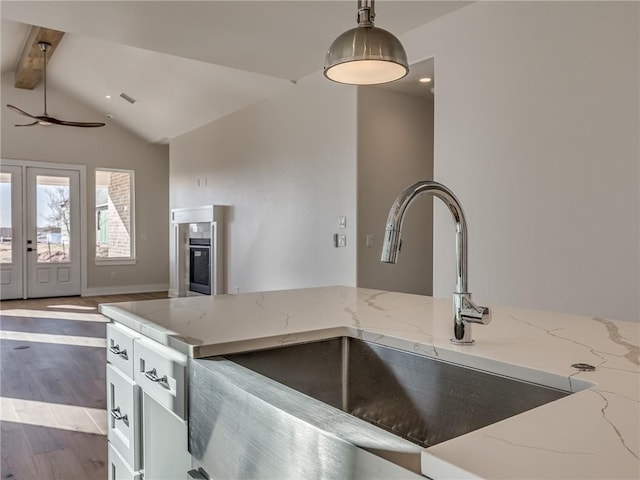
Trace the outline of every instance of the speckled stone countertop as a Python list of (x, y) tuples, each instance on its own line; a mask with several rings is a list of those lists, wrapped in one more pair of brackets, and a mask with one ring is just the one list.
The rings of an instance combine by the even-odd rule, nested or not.
[[(473, 326), (474, 346), (456, 346), (448, 342), (453, 328), (451, 300), (349, 287), (316, 288), (235, 295), (187, 297), (101, 305), (100, 310), (104, 315), (146, 336), (195, 358), (205, 357), (346, 335), (476, 368), (574, 392), (569, 396), (473, 432), (425, 449), (422, 454), (422, 472), (432, 478), (487, 478), (640, 479), (640, 324), (556, 313), (492, 306), (493, 320), (489, 326)], [(575, 363), (589, 363), (597, 368), (592, 372), (580, 372), (570, 366)]]

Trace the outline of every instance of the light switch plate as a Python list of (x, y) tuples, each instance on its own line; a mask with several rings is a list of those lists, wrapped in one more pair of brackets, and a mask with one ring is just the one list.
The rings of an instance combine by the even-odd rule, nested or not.
[(373, 235), (371, 234), (367, 234), (365, 240), (365, 246), (371, 248), (369, 247), (373, 247)]
[(333, 237), (334, 246), (335, 248), (346, 247), (346, 235), (336, 233)]
[(339, 218), (339, 228), (346, 228), (346, 217), (342, 217), (344, 216), (340, 217)]

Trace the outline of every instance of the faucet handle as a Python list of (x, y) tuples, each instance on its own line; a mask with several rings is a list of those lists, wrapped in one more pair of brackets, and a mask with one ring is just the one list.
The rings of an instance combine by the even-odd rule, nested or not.
[(462, 302), (462, 307), (459, 313), (463, 321), (470, 323), (477, 323), (485, 325), (489, 324), (492, 319), (492, 314), (489, 308), (477, 305), (468, 297), (463, 297)]

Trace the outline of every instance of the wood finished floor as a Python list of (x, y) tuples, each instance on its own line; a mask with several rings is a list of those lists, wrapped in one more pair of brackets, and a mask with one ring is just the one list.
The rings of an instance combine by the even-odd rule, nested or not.
[(0, 302), (0, 479), (20, 480), (51, 479), (62, 480), (107, 479), (107, 470), (105, 344), (106, 318), (98, 313), (96, 305), (103, 303), (166, 298), (166, 292), (142, 294), (87, 297), (67, 297), (26, 300), (13, 300)]

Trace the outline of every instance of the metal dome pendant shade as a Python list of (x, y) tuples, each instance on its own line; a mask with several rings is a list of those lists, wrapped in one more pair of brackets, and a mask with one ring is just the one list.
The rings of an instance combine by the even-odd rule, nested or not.
[(332, 44), (327, 53), (324, 68), (324, 74), (328, 79), (340, 83), (359, 85), (372, 85), (386, 83), (401, 79), (406, 76), (409, 70), (406, 53), (400, 41), (391, 33), (383, 29), (375, 27), (373, 21), (375, 16), (374, 7), (374, 0), (358, 0), (358, 26), (339, 35)]

